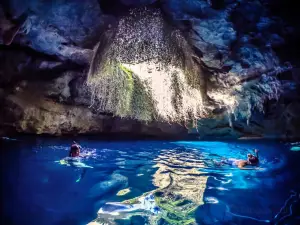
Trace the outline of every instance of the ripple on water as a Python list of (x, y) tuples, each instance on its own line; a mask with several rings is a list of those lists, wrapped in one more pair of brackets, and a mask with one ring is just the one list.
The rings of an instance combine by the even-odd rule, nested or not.
[[(181, 142), (179, 147), (172, 143), (157, 144), (153, 147), (146, 142), (140, 150), (136, 142), (132, 148), (123, 147), (119, 142), (115, 145), (111, 143), (107, 144), (108, 148), (99, 149), (91, 148), (84, 148), (87, 158), (83, 162), (94, 167), (88, 170), (84, 179), (80, 183), (76, 183), (72, 176), (83, 170), (70, 167), (63, 167), (53, 162), (66, 156), (69, 148), (65, 146), (59, 146), (47, 145), (46, 150), (42, 145), (37, 148), (37, 152), (22, 153), (19, 161), (18, 174), (22, 174), (17, 182), (25, 193), (24, 201), (45, 203), (46, 211), (54, 213), (54, 209), (63, 217), (71, 210), (81, 212), (82, 208), (76, 208), (79, 197), (82, 204), (94, 204), (96, 212), (110, 201), (113, 206), (134, 206), (137, 210), (120, 213), (118, 207), (113, 208), (113, 213), (108, 215), (102, 214), (97, 216), (93, 223), (104, 224), (118, 224), (118, 218), (131, 218), (131, 223), (139, 214), (147, 221), (139, 224), (212, 224), (261, 224), (270, 219), (278, 213), (277, 220), (286, 223), (296, 209), (296, 199), (294, 195), (289, 199), (287, 187), (293, 178), (290, 169), (282, 171), (288, 162), (284, 152), (276, 152), (277, 161), (270, 153), (272, 149), (268, 145), (268, 152), (261, 147), (261, 166), (264, 170), (243, 171), (231, 166), (216, 166), (214, 162), (226, 157), (245, 157), (252, 145), (222, 143), (200, 142), (185, 144)], [(151, 207), (143, 207), (142, 199), (149, 194), (153, 194), (155, 203), (162, 212), (153, 215)], [(57, 182), (61, 187), (58, 196), (62, 195), (61, 191), (75, 197), (67, 200), (55, 197), (49, 200), (46, 193), (54, 194)], [(15, 168), (11, 167), (7, 172), (8, 174)], [(291, 168), (297, 170), (297, 163)], [(297, 152), (287, 151), (291, 154), (297, 154)], [(157, 148), (158, 144), (162, 149)], [(55, 203), (54, 199), (58, 199)]]
[[(202, 156), (198, 151), (190, 151), (188, 154), (181, 150), (171, 149), (170, 151), (166, 150), (161, 151), (159, 156), (158, 156), (153, 160), (157, 169), (153, 175), (152, 183), (158, 188), (152, 191), (155, 197), (155, 202), (163, 211), (168, 212), (161, 215), (153, 215), (151, 220), (157, 221), (159, 218), (169, 222), (177, 218), (177, 224), (194, 222), (193, 213), (199, 205), (203, 204), (203, 196), (208, 176), (206, 175), (198, 169), (204, 167), (202, 160), (193, 160)], [(136, 199), (128, 200), (119, 204), (131, 204), (137, 200)], [(95, 221), (102, 222), (106, 219), (102, 215), (100, 215)]]

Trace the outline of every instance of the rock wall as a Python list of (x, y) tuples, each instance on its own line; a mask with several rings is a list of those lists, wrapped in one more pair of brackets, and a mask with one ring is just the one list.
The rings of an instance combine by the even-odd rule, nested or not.
[[(18, 132), (25, 134), (40, 134), (63, 135), (92, 134), (97, 134), (112, 135), (112, 138), (120, 134), (135, 138), (136, 137), (177, 138), (180, 136), (186, 136), (187, 132), (185, 128), (177, 124), (166, 124), (153, 122), (147, 124), (132, 120), (118, 118), (108, 114), (100, 114), (94, 109), (89, 107), (90, 102), (88, 97), (84, 98), (85, 89), (82, 84), (82, 80), (78, 79), (78, 84), (74, 79), (77, 75), (68, 73), (52, 81), (26, 82), (22, 82), (10, 93), (1, 96), (2, 102), (0, 125), (1, 130), (10, 133)], [(76, 87), (76, 93), (74, 94), (73, 87)], [(78, 96), (73, 98), (71, 96)]]
[[(228, 138), (251, 137), (299, 138), (300, 130), (300, 93), (299, 89), (300, 73), (298, 69), (300, 51), (295, 44), (300, 31), (297, 21), (297, 14), (293, 9), (290, 14), (278, 10), (281, 5), (287, 5), (286, 1), (273, 1), (263, 0), (259, 1), (203, 0), (167, 0), (163, 1), (147, 0), (115, 0), (114, 5), (102, 0), (88, 0), (84, 1), (68, 0), (57, 0), (49, 2), (32, 0), (24, 2), (20, 0), (13, 0), (0, 4), (0, 116), (0, 128), (2, 133), (12, 132), (42, 134), (117, 133), (121, 132), (157, 136), (183, 136), (188, 133), (202, 137), (224, 137)], [(91, 96), (85, 84), (87, 73), (96, 45), (107, 30), (116, 26), (121, 16), (126, 14), (131, 7), (144, 7), (145, 5), (161, 9), (167, 21), (185, 34), (195, 53), (194, 57), (205, 73), (206, 90), (210, 112), (206, 117), (197, 122), (197, 129), (187, 126), (154, 122), (147, 124), (137, 121), (115, 117), (108, 112), (100, 112), (91, 106)], [(254, 107), (250, 108), (251, 117), (245, 119), (240, 113), (232, 112), (216, 102), (216, 96), (212, 94), (216, 88), (225, 91), (238, 84), (240, 89), (234, 88), (234, 95), (243, 96), (253, 95), (266, 97), (251, 100), (253, 105), (259, 100), (263, 106), (261, 111)], [(274, 89), (269, 88), (274, 79), (279, 86)], [(241, 104), (240, 112), (250, 111)], [(241, 103), (245, 98), (241, 97)], [(292, 2), (289, 7), (293, 8)]]

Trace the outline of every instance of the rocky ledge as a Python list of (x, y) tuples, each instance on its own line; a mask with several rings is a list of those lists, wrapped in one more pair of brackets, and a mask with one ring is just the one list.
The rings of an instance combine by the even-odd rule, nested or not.
[[(163, 1), (149, 0), (117, 0), (113, 1), (97, 0), (78, 1), (74, 0), (57, 0), (49, 2), (32, 0), (24, 2), (20, 0), (13, 0), (0, 4), (0, 99), (0, 134), (15, 133), (48, 134), (56, 135), (69, 134), (91, 134), (124, 133), (165, 137), (183, 136), (190, 134), (204, 138), (213, 137), (236, 138), (259, 138), (263, 137), (280, 138), (300, 138), (300, 88), (300, 73), (298, 69), (300, 51), (296, 46), (300, 31), (295, 9), (288, 13), (281, 7), (286, 6), (293, 8), (292, 2), (279, 0), (275, 1), (262, 0), (258, 1), (204, 0), (167, 0)], [(117, 117), (108, 112), (99, 112), (91, 103), (91, 95), (86, 85), (87, 73), (98, 42), (106, 31), (118, 24), (120, 17), (126, 14), (132, 7), (154, 7), (160, 9), (163, 13), (166, 21), (184, 33), (194, 52), (196, 60), (201, 66), (204, 75), (201, 79), (205, 82), (205, 87), (211, 110), (208, 116), (199, 120), (195, 128), (178, 124), (170, 124), (162, 122), (142, 122), (131, 119)], [(261, 111), (254, 107), (249, 109), (251, 117), (245, 119), (237, 114), (229, 112), (227, 107), (217, 107), (215, 103), (210, 101), (213, 90), (220, 86), (223, 90), (237, 84), (242, 86), (241, 95), (247, 92), (253, 93), (257, 96), (267, 96), (251, 100), (261, 102)], [(275, 79), (277, 87), (269, 90), (270, 81)]]

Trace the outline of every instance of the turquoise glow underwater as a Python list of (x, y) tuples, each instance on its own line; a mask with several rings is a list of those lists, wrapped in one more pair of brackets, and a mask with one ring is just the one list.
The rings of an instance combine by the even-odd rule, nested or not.
[[(231, 224), (300, 224), (299, 216), (300, 166), (300, 152), (289, 151), (290, 144), (267, 141), (152, 141), (102, 141), (86, 138), (76, 140), (83, 148), (82, 153), (86, 157), (76, 164), (59, 161), (67, 157), (72, 140), (52, 138), (21, 138), (14, 141), (2, 141), (1, 172), (3, 222), (7, 225), (25, 224), (36, 225), (82, 225), (94, 222), (93, 224)], [(260, 165), (254, 170), (241, 170), (230, 165), (219, 166), (215, 163), (225, 158), (245, 159), (248, 152), (252, 153), (254, 148), (259, 149)]]

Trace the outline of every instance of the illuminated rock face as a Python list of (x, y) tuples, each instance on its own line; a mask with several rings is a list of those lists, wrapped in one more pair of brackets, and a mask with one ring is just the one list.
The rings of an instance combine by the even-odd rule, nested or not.
[[(236, 37), (233, 25), (226, 20), (227, 16), (225, 12), (214, 18), (204, 21), (195, 19), (193, 23), (194, 31), (188, 38), (193, 38), (192, 44), (187, 42), (181, 31), (175, 29), (165, 22), (160, 10), (139, 9), (132, 11), (126, 16), (121, 19), (117, 27), (110, 31), (109, 35), (103, 38), (95, 53), (88, 76), (87, 84), (91, 89), (93, 100), (98, 107), (99, 111), (106, 111), (121, 117), (127, 117), (143, 121), (150, 121), (155, 120), (188, 124), (199, 119), (212, 118), (212, 109), (219, 108), (224, 109), (229, 114), (228, 123), (232, 128), (232, 117), (243, 119), (249, 123), (253, 109), (263, 113), (263, 105), (266, 100), (279, 98), (281, 90), (281, 84), (272, 73), (282, 69), (276, 56), (271, 52), (262, 53), (259, 49), (243, 46), (240, 51), (243, 60), (256, 63), (249, 69), (242, 68), (239, 61), (235, 62), (230, 71), (206, 78), (200, 65), (196, 62), (197, 57), (192, 47), (198, 48), (202, 52), (209, 52), (213, 55), (205, 55), (202, 59), (203, 63), (210, 67), (217, 69), (222, 69), (223, 65), (229, 61), (228, 57), (217, 61), (215, 53), (222, 49), (228, 53), (230, 44)], [(251, 84), (244, 84), (244, 80), (255, 78), (257, 80)], [(214, 87), (207, 91), (206, 88), (209, 81)], [(252, 88), (259, 89), (258, 93), (250, 90)], [(208, 97), (212, 102), (207, 102)]]
[(132, 118), (145, 121), (160, 120), (170, 122), (180, 122), (200, 118), (203, 113), (203, 104), (201, 92), (201, 87), (206, 80), (200, 79), (203, 75), (199, 65), (194, 61), (193, 57), (194, 53), (189, 45), (180, 31), (173, 28), (164, 21), (160, 10), (153, 10), (141, 9), (131, 11), (129, 15), (121, 19), (110, 43), (105, 46), (100, 44), (94, 57), (89, 73), (87, 83), (91, 89), (95, 101), (99, 101), (99, 110), (111, 112), (118, 116)]

